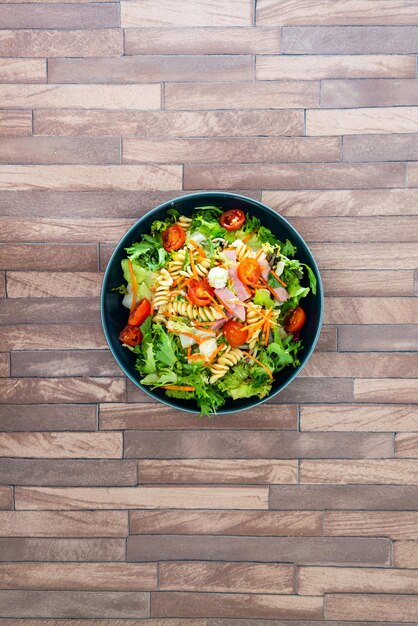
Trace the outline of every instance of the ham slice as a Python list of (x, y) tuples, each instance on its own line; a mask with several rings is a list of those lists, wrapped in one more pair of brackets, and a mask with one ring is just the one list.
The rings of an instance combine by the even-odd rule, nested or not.
[(234, 249), (226, 249), (222, 251), (222, 253), (227, 259), (233, 263), (236, 263), (236, 250)]
[(228, 288), (224, 288), (220, 289), (215, 289), (215, 293), (219, 299), (224, 305), (234, 316), (238, 317), (241, 321), (245, 321), (246, 317), (245, 307), (243, 306), (243, 302)]
[(267, 281), (269, 276), (270, 270), (270, 265), (267, 260), (265, 253), (263, 252), (258, 259), (258, 263), (261, 269), (261, 275), (263, 279)]
[(284, 302), (288, 300), (289, 298), (289, 294), (285, 288), (281, 287), (278, 287), (273, 289), (276, 299), (280, 302)]
[(238, 278), (237, 269), (237, 265), (231, 265), (228, 269), (228, 274), (232, 282), (232, 285), (237, 295), (240, 300), (244, 301), (250, 298), (252, 296), (248, 292), (241, 280)]

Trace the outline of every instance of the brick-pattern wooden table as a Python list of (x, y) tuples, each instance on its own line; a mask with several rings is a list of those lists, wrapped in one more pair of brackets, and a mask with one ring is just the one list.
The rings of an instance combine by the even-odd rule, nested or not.
[[(117, 2), (4, 0), (0, 10), (0, 378), (0, 626), (131, 626), (295, 626), (418, 623), (418, 410), (418, 303), (414, 271), (418, 266), (418, 84), (415, 61), (418, 50), (418, 0), (124, 0)], [(325, 324), (317, 350), (301, 376), (277, 398), (253, 411), (205, 421), (155, 403), (126, 381), (107, 350), (99, 321), (99, 293), (103, 269), (116, 242), (138, 217), (161, 201), (199, 188), (236, 190), (261, 200), (287, 217), (308, 241), (320, 265), (326, 289)]]

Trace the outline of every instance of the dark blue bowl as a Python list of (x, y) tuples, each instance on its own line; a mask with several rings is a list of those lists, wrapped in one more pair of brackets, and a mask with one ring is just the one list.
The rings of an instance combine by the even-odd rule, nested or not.
[(287, 367), (275, 376), (271, 393), (263, 399), (255, 398), (232, 400), (228, 400), (218, 413), (230, 413), (246, 409), (259, 405), (280, 392), (298, 375), (309, 359), (318, 340), (322, 324), (324, 303), (322, 282), (316, 263), (306, 243), (288, 221), (268, 207), (252, 199), (232, 193), (216, 192), (204, 192), (183, 196), (164, 203), (148, 212), (131, 227), (118, 244), (110, 259), (104, 275), (101, 294), (101, 318), (105, 336), (111, 351), (119, 366), (130, 380), (143, 391), (155, 399), (175, 408), (194, 413), (200, 413), (197, 404), (193, 401), (170, 398), (166, 396), (163, 390), (151, 390), (139, 383), (140, 374), (135, 368), (135, 355), (121, 345), (118, 339), (119, 332), (127, 322), (129, 312), (121, 303), (122, 297), (111, 289), (123, 283), (121, 260), (126, 257), (125, 249), (138, 240), (141, 234), (150, 232), (151, 223), (156, 219), (164, 219), (167, 210), (173, 206), (183, 214), (190, 215), (195, 206), (215, 205), (227, 210), (231, 208), (238, 208), (259, 218), (264, 226), (269, 227), (279, 240), (284, 241), (288, 238), (297, 248), (296, 258), (312, 267), (318, 282), (318, 288), (315, 297), (311, 292), (302, 302), (307, 315), (307, 321), (301, 332), (304, 347), (299, 354), (300, 364), (297, 368)]

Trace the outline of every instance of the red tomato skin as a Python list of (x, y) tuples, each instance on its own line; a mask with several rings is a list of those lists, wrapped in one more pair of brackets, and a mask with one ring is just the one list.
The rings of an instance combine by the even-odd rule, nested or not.
[(291, 314), (288, 320), (285, 325), (285, 330), (290, 333), (299, 332), (306, 323), (306, 314), (302, 307), (298, 306)]
[(198, 306), (208, 306), (211, 302), (214, 295), (214, 290), (205, 279), (191, 279), (188, 286), (188, 297), (190, 301)]
[(248, 337), (248, 333), (243, 330), (243, 325), (237, 322), (230, 320), (223, 325), (222, 331), (228, 342), (232, 347), (237, 347), (247, 342)]
[(119, 335), (119, 339), (122, 343), (133, 347), (140, 344), (142, 342), (143, 336), (138, 326), (134, 326), (127, 324), (122, 330)]
[(129, 325), (136, 326), (140, 326), (151, 313), (151, 304), (149, 300), (143, 297), (137, 304), (131, 313), (129, 317)]
[(241, 228), (245, 221), (246, 217), (243, 211), (239, 209), (230, 209), (222, 214), (219, 219), (220, 225), (224, 228), (229, 231), (233, 231), (237, 230)]
[(163, 246), (166, 251), (175, 251), (180, 249), (183, 245), (185, 241), (185, 233), (182, 227), (178, 224), (174, 224), (162, 232)]
[(261, 269), (259, 265), (255, 259), (247, 258), (242, 261), (238, 266), (237, 272), (238, 274), (238, 278), (245, 284), (256, 285), (260, 277), (261, 273)]

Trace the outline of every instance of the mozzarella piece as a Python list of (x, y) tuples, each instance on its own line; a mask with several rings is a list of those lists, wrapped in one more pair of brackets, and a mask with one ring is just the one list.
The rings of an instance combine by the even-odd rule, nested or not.
[(208, 359), (213, 353), (217, 348), (217, 343), (215, 338), (209, 338), (201, 343), (199, 346), (200, 353)]
[(211, 286), (216, 289), (222, 289), (227, 284), (228, 276), (228, 272), (226, 269), (219, 267), (214, 267), (209, 270), (208, 276), (208, 281)]
[(285, 265), (286, 264), (282, 261), (280, 261), (277, 265), (276, 270), (276, 274), (279, 276), (283, 273)]
[(206, 240), (206, 239), (205, 235), (198, 231), (197, 231), (191, 235), (189, 239), (189, 241), (191, 240), (195, 242), (197, 244), (199, 244)]

